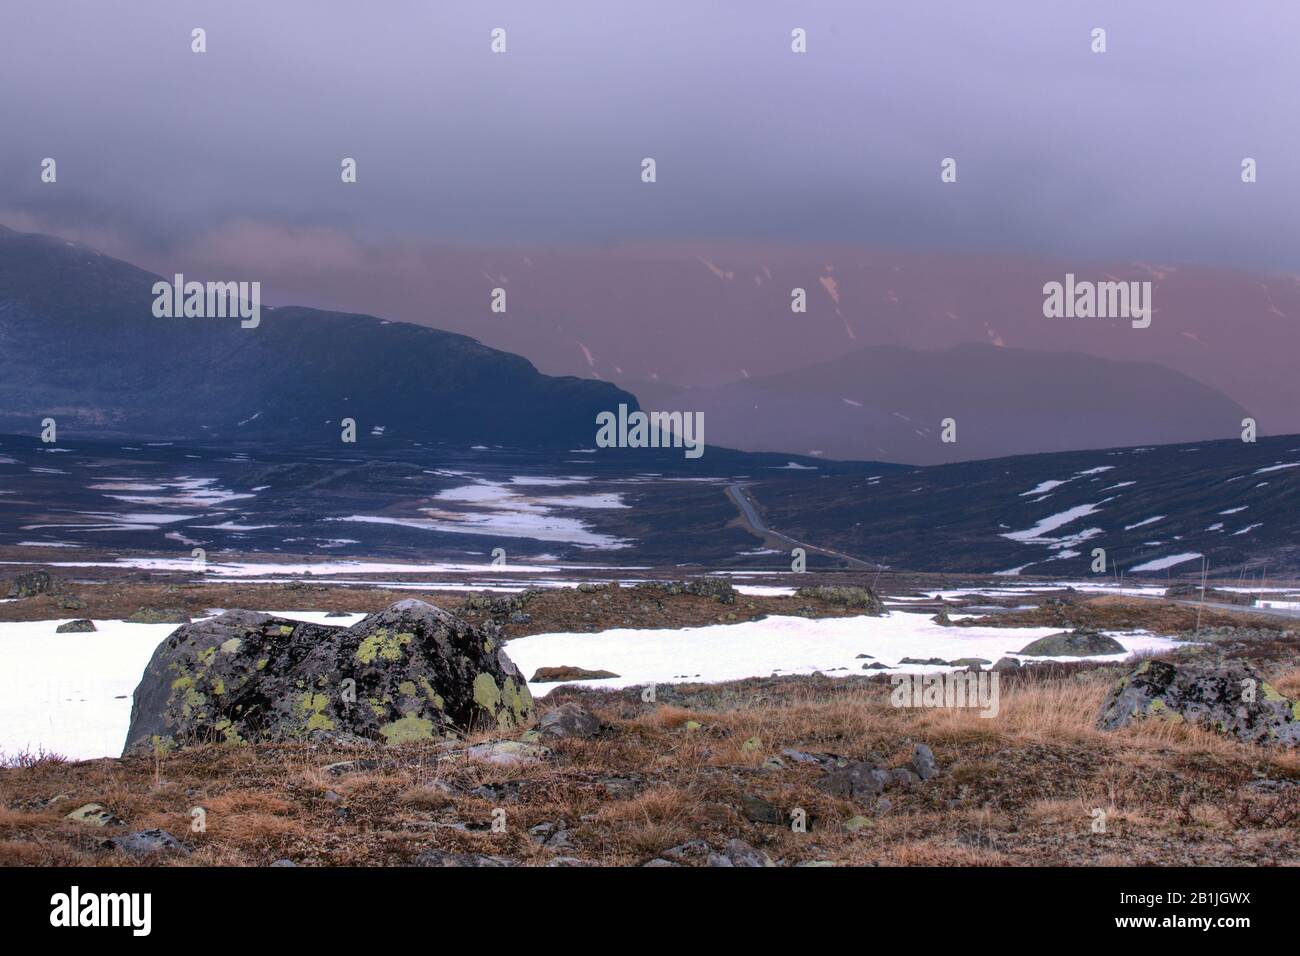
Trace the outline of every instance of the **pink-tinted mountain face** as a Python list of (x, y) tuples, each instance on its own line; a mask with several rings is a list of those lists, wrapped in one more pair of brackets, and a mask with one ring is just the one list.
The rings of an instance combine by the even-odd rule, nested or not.
[[(934, 350), (968, 342), (1046, 351), (1073, 351), (1116, 360), (1157, 363), (1218, 390), (1257, 417), (1262, 434), (1300, 430), (1300, 379), (1293, 370), (1300, 339), (1300, 277), (1255, 275), (1194, 266), (1056, 261), (840, 247), (815, 247), (701, 243), (535, 252), (405, 248), (381, 255), (340, 251), (326, 271), (315, 265), (278, 267), (268, 296), (340, 308), (354, 308), (470, 334), (488, 344), (526, 355), (544, 371), (634, 382), (712, 385), (804, 368), (875, 344)], [(1081, 282), (1150, 282), (1152, 312), (1149, 328), (1135, 328), (1129, 319), (1044, 317), (1044, 284), (1064, 281), (1068, 273)], [(806, 289), (807, 313), (791, 312), (792, 291)], [(490, 311), (494, 288), (506, 290), (506, 312)]]

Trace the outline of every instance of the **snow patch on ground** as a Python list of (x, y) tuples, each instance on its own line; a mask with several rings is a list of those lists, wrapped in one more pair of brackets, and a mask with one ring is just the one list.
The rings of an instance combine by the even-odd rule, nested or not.
[[(581, 682), (585, 686), (613, 688), (689, 681), (716, 682), (756, 676), (823, 673), (833, 676), (863, 675), (861, 653), (893, 668), (904, 657), (953, 659), (970, 656), (996, 660), (1040, 637), (1059, 632), (1060, 628), (953, 628), (935, 624), (925, 615), (897, 613), (888, 616), (815, 619), (779, 616), (737, 624), (678, 629), (614, 629), (593, 633), (559, 633), (532, 635), (508, 641), (506, 651), (527, 677), (540, 667), (565, 665), (614, 671), (620, 677)], [(1133, 652), (1163, 650), (1175, 645), (1174, 641), (1141, 633), (1108, 632), (1125, 647), (1125, 653), (1095, 659), (1120, 661)], [(954, 668), (907, 665), (907, 672), (943, 672)], [(543, 696), (558, 685), (529, 683), (534, 696)]]

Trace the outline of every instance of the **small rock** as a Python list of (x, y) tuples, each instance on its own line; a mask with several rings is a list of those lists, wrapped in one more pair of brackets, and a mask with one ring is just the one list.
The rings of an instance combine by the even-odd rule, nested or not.
[(768, 855), (739, 839), (733, 839), (728, 841), (721, 854), (711, 853), (708, 858), (708, 866), (713, 867), (771, 867), (775, 865)]
[(69, 621), (56, 627), (56, 633), (77, 633), (96, 632), (97, 629), (92, 620), (84, 619)]
[(921, 779), (919, 775), (908, 768), (904, 767), (900, 767), (889, 770), (889, 786), (898, 786), (909, 787), (919, 783)]
[(471, 746), (466, 752), (468, 757), (473, 760), (478, 760), (497, 765), (513, 765), (538, 762), (550, 756), (551, 752), (548, 748), (516, 741), (491, 741)]
[(118, 818), (100, 804), (96, 803), (89, 803), (66, 814), (65, 819), (76, 822), (97, 827), (104, 827), (112, 825), (120, 825), (125, 822)]
[(742, 794), (741, 799), (741, 813), (749, 822), (779, 825), (785, 823), (785, 816), (776, 805), (762, 797), (751, 794)]
[(1003, 656), (992, 666), (991, 670), (995, 672), (1003, 672), (1017, 670), (1021, 667), (1020, 662), (1014, 658)]
[(798, 764), (821, 764), (824, 760), (816, 755), (791, 748), (784, 748), (780, 754)]
[(576, 738), (585, 739), (593, 737), (600, 733), (602, 726), (601, 721), (575, 702), (566, 702), (544, 713), (540, 719), (538, 731), (541, 736), (555, 738)]
[(592, 670), (571, 666), (564, 665), (560, 666), (537, 668), (530, 682), (541, 683), (567, 682), (613, 678), (621, 676), (609, 670)]
[(742, 752), (756, 752), (761, 750), (763, 745), (761, 739), (757, 736), (752, 736), (743, 742), (740, 748)]
[(939, 771), (932, 751), (925, 743), (919, 743), (914, 746), (910, 768), (922, 781), (927, 780), (934, 776)]
[(463, 854), (433, 849), (422, 851), (415, 859), (415, 865), (421, 867), (507, 867), (515, 865), (510, 860), (501, 857), (478, 854)]
[(103, 846), (131, 856), (141, 857), (159, 853), (178, 853), (187, 857), (191, 852), (164, 829), (149, 829), (106, 840)]
[(889, 780), (889, 772), (874, 767), (868, 762), (857, 761), (849, 763), (841, 769), (834, 770), (816, 784), (817, 788), (829, 794), (862, 802), (881, 793)]
[(191, 624), (190, 616), (184, 610), (176, 608), (163, 608), (141, 607), (134, 612), (125, 620), (129, 623), (154, 624)]
[(873, 825), (873, 821), (869, 818), (861, 815), (855, 815), (844, 823), (844, 829), (850, 832), (857, 832)]

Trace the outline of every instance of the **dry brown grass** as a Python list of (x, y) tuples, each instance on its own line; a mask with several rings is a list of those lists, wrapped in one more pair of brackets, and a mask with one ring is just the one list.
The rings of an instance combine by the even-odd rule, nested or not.
[[(532, 866), (566, 855), (605, 865), (638, 865), (678, 844), (698, 839), (715, 849), (738, 837), (785, 863), (826, 860), (844, 864), (943, 865), (1178, 863), (1253, 863), (1300, 855), (1299, 798), (1250, 790), (1254, 779), (1300, 780), (1297, 755), (1247, 746), (1194, 727), (1151, 722), (1111, 734), (1096, 730), (1093, 720), (1116, 670), (1065, 667), (1003, 680), (999, 716), (983, 719), (976, 710), (891, 708), (888, 683), (807, 678), (738, 682), (719, 706), (719, 688), (685, 689), (667, 706), (644, 705), (635, 694), (577, 693), (609, 726), (598, 739), (557, 741), (552, 760), (534, 766), (492, 766), (434, 746), (386, 749), (307, 746), (199, 747), (158, 759), (136, 757), (65, 764), (46, 761), (0, 771), (0, 865), (131, 864), (99, 848), (104, 836), (158, 825), (191, 845), (192, 856), (152, 862), (194, 865), (264, 865), (285, 856), (307, 865), (390, 865), (410, 862), (424, 849), (499, 855)], [(901, 766), (920, 740), (933, 747), (942, 773), (922, 785), (888, 790), (889, 809), (859, 805), (818, 790), (824, 770), (787, 761), (782, 770), (764, 764), (785, 746)], [(743, 797), (768, 800), (784, 817), (801, 809), (811, 823), (807, 832), (746, 818)], [(67, 811), (93, 800), (127, 821), (126, 826), (100, 830), (64, 820)], [(541, 846), (527, 831), (542, 822), (568, 831), (569, 846)], [(1300, 669), (1274, 675), (1284, 693), (1300, 691)], [(207, 810), (205, 832), (190, 830), (193, 807)], [(327, 764), (366, 760), (355, 772), (326, 772)], [(870, 821), (855, 833), (842, 825), (858, 814)], [(1105, 812), (1106, 832), (1093, 833), (1094, 810)], [(504, 813), (505, 833), (490, 829), (497, 813)]]

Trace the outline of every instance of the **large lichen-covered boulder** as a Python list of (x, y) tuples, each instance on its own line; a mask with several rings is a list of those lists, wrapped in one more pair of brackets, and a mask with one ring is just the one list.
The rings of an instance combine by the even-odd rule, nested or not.
[(145, 752), (204, 742), (286, 741), (324, 735), (339, 739), (361, 738), (393, 744), (455, 736), (477, 728), (507, 729), (532, 723), (533, 705), (526, 681), (500, 646), (495, 627), (476, 627), (428, 603), (407, 599), (346, 628), (300, 622), (247, 611), (234, 611), (177, 629), (157, 648), (136, 690), (125, 752)]
[(1097, 726), (1103, 730), (1113, 730), (1146, 719), (1195, 723), (1247, 742), (1293, 746), (1300, 741), (1300, 706), (1275, 690), (1252, 665), (1243, 661), (1173, 663), (1148, 659), (1111, 689), (1098, 715)]

